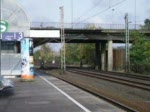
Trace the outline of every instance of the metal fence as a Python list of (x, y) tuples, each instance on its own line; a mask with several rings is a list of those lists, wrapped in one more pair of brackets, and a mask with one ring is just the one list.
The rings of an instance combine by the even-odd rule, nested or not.
[[(108, 24), (92, 23), (64, 23), (64, 26), (66, 30), (67, 28), (70, 29), (112, 29), (121, 30), (125, 29), (125, 24)], [(32, 22), (31, 24), (31, 28), (49, 28), (54, 29), (61, 28), (61, 24), (58, 22)], [(139, 30), (150, 30), (150, 25), (146, 25), (138, 24), (134, 25), (136, 24), (129, 24), (129, 29), (134, 30), (134, 29)]]

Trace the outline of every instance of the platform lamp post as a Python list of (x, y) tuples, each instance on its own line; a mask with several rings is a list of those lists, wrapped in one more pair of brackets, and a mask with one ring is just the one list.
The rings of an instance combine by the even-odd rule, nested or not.
[(64, 7), (62, 6), (58, 9), (60, 9), (61, 19), (61, 70), (64, 72), (66, 70), (66, 66), (65, 53), (65, 41), (64, 28)]

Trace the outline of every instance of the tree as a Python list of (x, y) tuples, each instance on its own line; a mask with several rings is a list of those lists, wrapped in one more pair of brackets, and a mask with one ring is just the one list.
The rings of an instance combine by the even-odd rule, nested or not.
[(50, 62), (48, 61), (52, 61), (53, 53), (52, 49), (46, 44), (45, 44), (41, 46), (41, 51), (40, 49), (41, 57), (44, 61)]
[(145, 19), (144, 24), (144, 26), (142, 26), (142, 29), (146, 29), (150, 30), (150, 19)]
[(94, 65), (95, 63), (95, 45), (93, 44), (87, 43), (89, 44), (80, 44), (80, 49), (79, 47), (80, 51), (79, 49), (80, 52), (79, 52), (81, 56), (80, 55), (80, 60), (82, 60), (83, 59), (86, 64), (90, 65)]
[(149, 26), (150, 24), (150, 19), (145, 19), (144, 23), (145, 23), (146, 26)]
[(77, 64), (79, 61), (79, 55), (80, 55), (78, 50), (79, 50), (78, 48), (78, 44), (66, 44), (66, 63), (69, 64)]
[(90, 24), (92, 23), (88, 24), (87, 24), (86, 28), (89, 29), (94, 29), (92, 30), (96, 29), (96, 27), (94, 23)]
[(150, 66), (150, 42), (148, 39), (147, 41), (144, 35), (139, 33), (140, 32), (134, 32), (133, 34), (132, 32), (132, 36), (134, 39), (134, 43), (133, 41), (132, 47), (130, 51), (131, 61), (132, 66), (133, 64), (134, 71), (139, 72), (143, 72), (147, 71), (147, 70)]
[(54, 55), (54, 51), (46, 44), (42, 45), (40, 49), (36, 51), (35, 50), (34, 57), (35, 62), (39, 63), (38, 64), (47, 62), (50, 63), (53, 59)]
[(89, 44), (85, 44), (81, 43), (83, 44), (66, 44), (66, 63), (69, 64), (80, 64), (82, 63), (90, 65), (94, 65), (95, 61), (95, 46), (96, 45), (92, 44), (87, 43)]

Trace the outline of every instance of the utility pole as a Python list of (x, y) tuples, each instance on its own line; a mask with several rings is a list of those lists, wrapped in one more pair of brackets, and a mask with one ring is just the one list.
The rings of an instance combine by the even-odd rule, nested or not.
[(65, 56), (65, 41), (64, 28), (64, 7), (62, 6), (60, 7), (61, 21), (61, 68), (64, 72), (66, 69)]
[(134, 2), (135, 7), (134, 5), (135, 9), (134, 8), (135, 12), (134, 10), (135, 16), (135, 31), (136, 29), (136, 0), (134, 1), (135, 3)]
[[(1, 52), (2, 48), (1, 50), (2, 44), (1, 46), (2, 42), (1, 43), (2, 39), (2, 33), (0, 29), (0, 77), (2, 75), (1, 72), (2, 74), (1, 70), (2, 66), (1, 68)], [(0, 20), (2, 20), (2, 12), (3, 14), (2, 5), (2, 0), (0, 2)], [(0, 27), (1, 27), (1, 26), (0, 25)]]
[(128, 13), (126, 13), (125, 16), (124, 20), (125, 18), (125, 70), (126, 72), (130, 72), (130, 55), (129, 51), (130, 53), (129, 48), (129, 26), (128, 17)]
[(71, 0), (71, 16), (72, 28), (73, 30), (73, 15), (74, 17), (73, 12), (74, 12), (73, 9), (73, 0)]

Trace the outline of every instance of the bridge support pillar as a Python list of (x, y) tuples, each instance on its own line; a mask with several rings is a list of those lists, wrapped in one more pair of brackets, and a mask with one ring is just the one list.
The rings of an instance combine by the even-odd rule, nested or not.
[(95, 69), (98, 70), (100, 69), (100, 43), (96, 43), (95, 46), (96, 50), (95, 48), (96, 52), (96, 56), (95, 65)]
[(114, 41), (110, 40), (108, 42), (108, 58), (107, 56), (108, 60), (108, 65), (107, 69), (108, 71), (112, 71), (113, 69), (113, 42)]
[(106, 70), (105, 66), (106, 68), (106, 43), (101, 43), (101, 70), (105, 71)]

